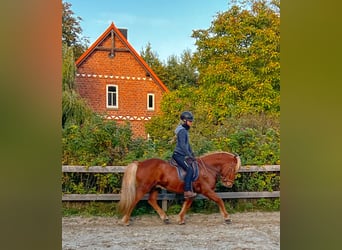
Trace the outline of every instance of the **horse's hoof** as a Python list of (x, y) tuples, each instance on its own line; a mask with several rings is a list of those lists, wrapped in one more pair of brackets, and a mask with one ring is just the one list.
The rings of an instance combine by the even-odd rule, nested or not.
[(129, 226), (130, 224), (130, 222), (128, 221), (121, 220), (119, 223), (120, 225), (125, 226)]
[(227, 219), (225, 219), (225, 223), (227, 224), (231, 224), (232, 222), (233, 221), (229, 218)]
[(130, 226), (130, 223), (128, 222), (122, 222), (121, 224), (124, 226)]
[(177, 224), (181, 225), (185, 225), (185, 222), (183, 221), (181, 221)]
[(163, 220), (164, 224), (169, 224), (170, 222), (168, 218), (167, 218)]
[(120, 222), (119, 225), (124, 226), (130, 226), (130, 223)]

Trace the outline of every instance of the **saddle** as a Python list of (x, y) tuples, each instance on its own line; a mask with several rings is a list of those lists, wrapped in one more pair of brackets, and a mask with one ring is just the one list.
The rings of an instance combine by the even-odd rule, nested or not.
[[(169, 161), (169, 164), (177, 169), (178, 176), (181, 181), (185, 181), (184, 180), (186, 174), (186, 171), (180, 166), (177, 163), (172, 157)], [(197, 180), (199, 176), (199, 169), (197, 161), (195, 161), (189, 166), (193, 168), (193, 175), (191, 179), (192, 182)]]

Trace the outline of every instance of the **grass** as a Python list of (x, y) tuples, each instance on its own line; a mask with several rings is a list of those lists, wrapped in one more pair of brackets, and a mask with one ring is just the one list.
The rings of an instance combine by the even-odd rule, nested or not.
[[(95, 201), (91, 202), (63, 202), (62, 207), (62, 216), (93, 216), (116, 217), (121, 217), (117, 209), (117, 202), (104, 202)], [(225, 202), (225, 207), (229, 213), (244, 212), (267, 211), (280, 211), (280, 198), (262, 198), (260, 199), (233, 199)], [(219, 211), (217, 204), (209, 200), (195, 200), (190, 208), (189, 213), (202, 213), (207, 214), (220, 212)], [(152, 207), (145, 201), (140, 201), (133, 211), (132, 216), (151, 214), (156, 214)], [(172, 215), (180, 212), (183, 200), (174, 200), (169, 202), (168, 207), (167, 214)]]

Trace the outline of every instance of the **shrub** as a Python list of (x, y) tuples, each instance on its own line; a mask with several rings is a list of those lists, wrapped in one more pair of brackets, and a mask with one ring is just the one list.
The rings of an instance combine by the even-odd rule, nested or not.
[(104, 121), (100, 118), (95, 118), (95, 119), (82, 125), (70, 125), (65, 127), (62, 131), (63, 138), (62, 139), (62, 164), (67, 165), (83, 165), (87, 166), (94, 165), (98, 165), (102, 166), (107, 165), (119, 164), (123, 162), (128, 150), (128, 147), (131, 140), (131, 130), (128, 124), (124, 125), (119, 125), (114, 121)]

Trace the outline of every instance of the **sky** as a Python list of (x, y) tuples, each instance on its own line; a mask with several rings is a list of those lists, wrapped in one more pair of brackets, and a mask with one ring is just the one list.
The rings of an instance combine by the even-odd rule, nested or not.
[(193, 30), (204, 29), (208, 29), (217, 14), (227, 11), (229, 7), (228, 5), (230, 0), (124, 0), (62, 0), (71, 4), (71, 9), (74, 13), (74, 16), (78, 16), (82, 18), (80, 25), (83, 30), (82, 35), (90, 40), (90, 46), (110, 25), (112, 21), (117, 28), (126, 28), (128, 31), (128, 41), (139, 54), (150, 42), (152, 51), (156, 53), (161, 61), (166, 62), (167, 58), (172, 55), (180, 56), (185, 50), (190, 49), (193, 53), (196, 49), (195, 44), (195, 39), (191, 37)]

